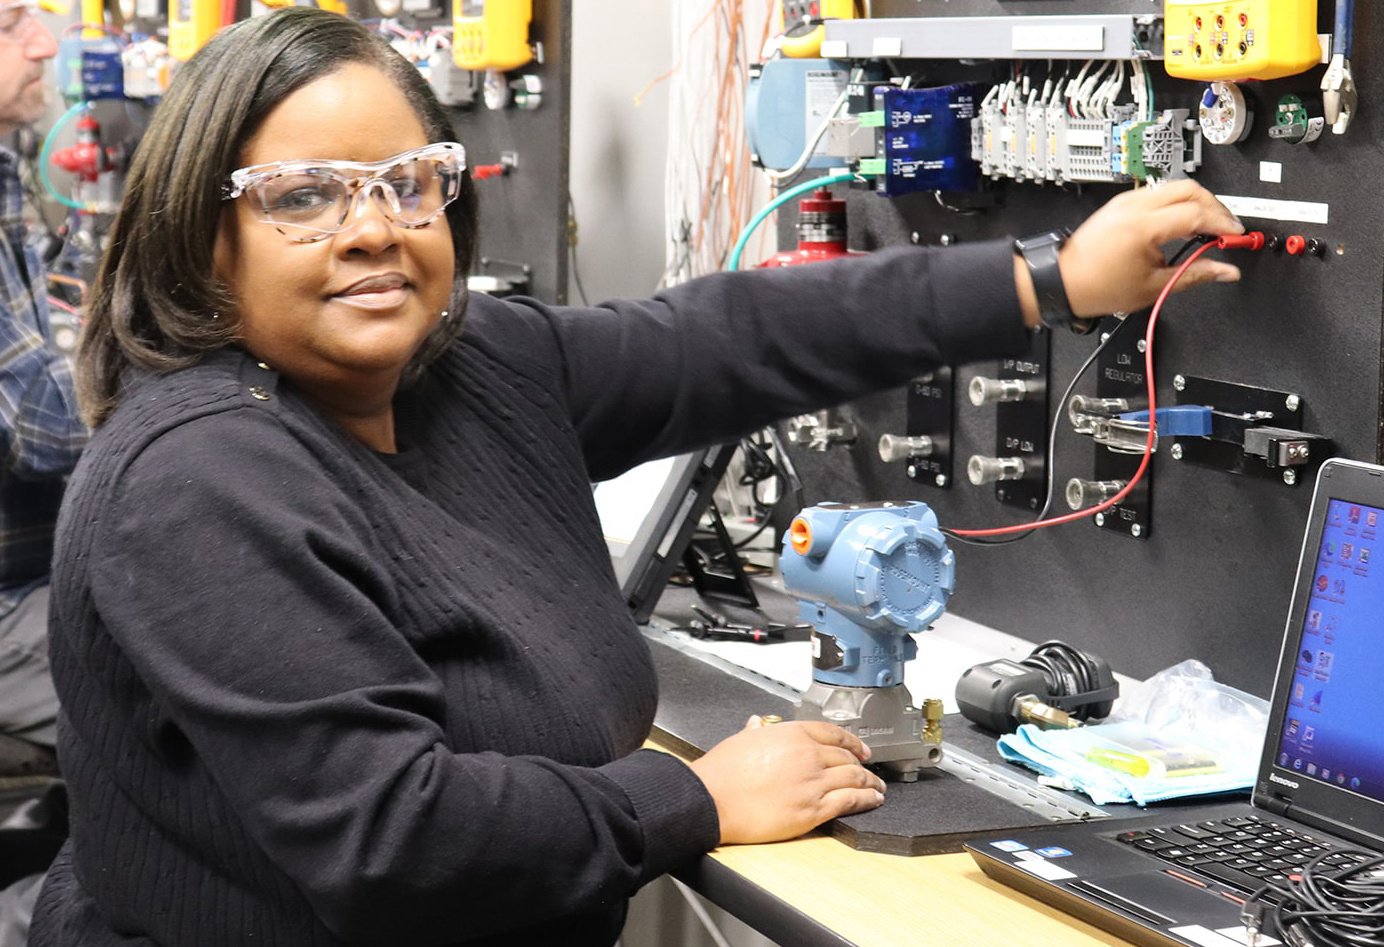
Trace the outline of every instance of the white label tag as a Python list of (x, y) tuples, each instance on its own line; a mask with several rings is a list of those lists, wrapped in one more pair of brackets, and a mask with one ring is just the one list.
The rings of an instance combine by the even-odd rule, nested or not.
[[(1247, 931), (1242, 927), (1218, 928), (1218, 933), (1246, 947), (1251, 947)], [(1283, 942), (1261, 932), (1253, 947), (1280, 947)]]
[(1265, 161), (1261, 161), (1259, 175), (1261, 182), (1278, 184), (1282, 182), (1282, 164), (1278, 162)]
[(1035, 875), (1050, 881), (1057, 881), (1075, 879), (1077, 875), (1063, 868), (1057, 863), (1046, 860), (1026, 860), (1017, 863), (1019, 867)]
[(1326, 225), (1329, 221), (1329, 204), (1323, 203), (1278, 200), (1269, 198), (1226, 195), (1217, 195), (1218, 199), (1229, 209), (1241, 218), (1245, 217)]
[(1104, 48), (1104, 27), (1099, 25), (1072, 26), (1050, 25), (1015, 26), (1012, 31), (1011, 45), (1014, 51), (1042, 51), (1063, 52), (1070, 51), (1101, 52)]
[(872, 44), (872, 58), (881, 58), (898, 57), (902, 55), (902, 40), (898, 37), (876, 37)]
[(1069, 130), (1067, 134), (1067, 142), (1069, 146), (1092, 147), (1102, 147), (1108, 142), (1108, 133), (1097, 129), (1082, 129), (1078, 128)]
[(1203, 947), (1243, 947), (1243, 942), (1230, 939), (1214, 931), (1199, 925), (1190, 925), (1169, 929), (1169, 933), (1176, 935)]
[[(807, 71), (804, 77), (805, 107), (804, 123), (804, 141), (810, 141), (812, 137), (827, 115), (846, 86), (847, 78), (845, 72), (827, 71)], [(824, 154), (827, 146), (826, 136), (824, 134), (813, 151), (814, 155)]]

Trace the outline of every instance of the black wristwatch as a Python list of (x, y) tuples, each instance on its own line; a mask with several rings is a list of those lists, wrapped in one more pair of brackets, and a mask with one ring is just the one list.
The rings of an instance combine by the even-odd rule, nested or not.
[(1072, 311), (1058, 265), (1058, 256), (1069, 235), (1067, 230), (1057, 230), (1014, 241), (1015, 252), (1022, 257), (1030, 272), (1038, 302), (1040, 321), (1050, 330), (1065, 329), (1077, 334), (1087, 334), (1094, 330), (1098, 320), (1077, 317)]

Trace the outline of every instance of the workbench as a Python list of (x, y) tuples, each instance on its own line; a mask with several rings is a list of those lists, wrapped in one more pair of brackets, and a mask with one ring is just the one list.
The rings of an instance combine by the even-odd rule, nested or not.
[[(889, 854), (888, 840), (872, 845), (836, 825), (784, 843), (720, 847), (674, 875), (696, 892), (784, 947), (895, 947), (912, 942), (937, 947), (987, 947), (1018, 942), (1056, 946), (1121, 945), (1128, 943), (986, 878), (952, 835), (933, 839), (921, 847), (943, 854)], [(793, 682), (784, 683), (771, 662), (773, 645), (733, 644), (709, 648), (671, 630), (688, 604), (674, 591), (648, 632), (664, 695), (650, 746), (685, 758), (695, 758), (706, 733), (731, 732), (743, 724), (748, 712), (780, 713), (792, 698)], [(1024, 640), (963, 627), (961, 635), (919, 636), (924, 675), (914, 686), (916, 698), (937, 693), (942, 679), (953, 682), (965, 661), (1026, 654)], [(707, 678), (680, 656), (695, 650), (710, 671), (736, 678), (722, 695), (707, 695)], [(973, 654), (957, 642), (985, 638)], [(689, 702), (699, 701), (696, 714), (689, 714)], [(758, 663), (761, 672), (741, 668)]]

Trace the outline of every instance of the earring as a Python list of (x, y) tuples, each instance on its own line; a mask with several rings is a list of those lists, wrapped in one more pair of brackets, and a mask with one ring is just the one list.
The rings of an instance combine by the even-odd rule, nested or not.
[(221, 314), (217, 311), (213, 311), (210, 317), (214, 320), (218, 320), (221, 318)]
[(441, 321), (445, 321), (449, 319), (450, 314), (448, 310), (442, 310), (439, 317)]

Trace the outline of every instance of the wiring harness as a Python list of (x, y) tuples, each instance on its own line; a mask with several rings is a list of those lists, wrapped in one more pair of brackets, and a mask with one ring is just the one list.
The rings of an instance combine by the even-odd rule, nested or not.
[(1267, 921), (1271, 921), (1282, 939), (1293, 947), (1384, 947), (1384, 855), (1358, 850), (1333, 849), (1314, 858), (1303, 867), (1290, 885), (1265, 885), (1252, 894), (1241, 912), (1249, 945), (1259, 944)]

